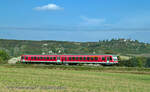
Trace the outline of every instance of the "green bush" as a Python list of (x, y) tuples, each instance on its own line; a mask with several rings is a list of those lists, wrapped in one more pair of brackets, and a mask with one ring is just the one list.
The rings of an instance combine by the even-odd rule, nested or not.
[(119, 66), (133, 67), (145, 67), (147, 64), (147, 59), (144, 57), (133, 57), (128, 60), (122, 60), (119, 62)]
[(3, 60), (0, 56), (0, 62), (3, 62)]
[(150, 68), (150, 58), (147, 58), (146, 62), (145, 67)]
[(5, 51), (1, 50), (0, 51), (0, 63), (7, 63), (7, 61), (8, 61), (10, 57), (9, 56)]

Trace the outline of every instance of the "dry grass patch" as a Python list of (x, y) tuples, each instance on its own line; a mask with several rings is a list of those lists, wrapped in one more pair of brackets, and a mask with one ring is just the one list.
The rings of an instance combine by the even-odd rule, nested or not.
[(88, 71), (80, 71), (70, 70), (50, 69), (30, 68), (11, 68), (0, 66), (0, 92), (48, 92), (149, 92), (150, 88), (149, 89), (150, 83), (150, 75), (137, 74), (117, 73), (100, 72)]

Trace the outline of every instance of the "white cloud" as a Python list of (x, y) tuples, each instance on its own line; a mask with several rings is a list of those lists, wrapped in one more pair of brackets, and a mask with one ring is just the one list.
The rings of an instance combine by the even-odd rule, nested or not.
[(82, 20), (79, 25), (81, 28), (81, 26), (85, 26), (87, 29), (87, 27), (92, 28), (106, 29), (111, 30), (118, 30), (122, 31), (121, 30), (140, 31), (145, 31), (143, 30), (147, 31), (150, 30), (150, 13), (147, 13), (143, 14), (137, 14), (123, 17), (122, 19), (121, 17), (119, 21), (114, 21), (114, 23), (110, 23), (110, 21), (106, 21), (106, 19), (102, 18), (91, 18), (84, 16), (80, 16), (80, 17)]
[(105, 25), (106, 20), (102, 18), (89, 18), (85, 16), (80, 16), (80, 18), (84, 21), (80, 23), (80, 25), (85, 26), (100, 26)]
[(65, 9), (55, 4), (49, 4), (47, 5), (36, 7), (33, 9), (40, 11), (44, 10), (53, 11), (57, 10), (61, 10)]

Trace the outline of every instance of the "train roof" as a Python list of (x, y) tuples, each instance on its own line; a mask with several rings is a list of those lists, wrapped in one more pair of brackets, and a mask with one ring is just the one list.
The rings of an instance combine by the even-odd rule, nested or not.
[(69, 56), (100, 56), (98, 55), (103, 56), (116, 56), (118, 55), (105, 54), (58, 54), (60, 55), (50, 54), (45, 55), (37, 54), (25, 54), (21, 56), (60, 56), (58, 55), (64, 56), (62, 55)]

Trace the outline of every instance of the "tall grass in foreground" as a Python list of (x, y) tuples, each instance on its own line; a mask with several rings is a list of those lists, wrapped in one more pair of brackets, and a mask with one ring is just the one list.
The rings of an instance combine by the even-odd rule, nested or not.
[(0, 92), (20, 92), (20, 91), (24, 92), (28, 91), (29, 92), (149, 92), (150, 88), (150, 75), (131, 74), (119, 73), (112, 73), (102, 72), (88, 71), (82, 70), (84, 71), (74, 70), (68, 70), (39, 68), (30, 68), (32, 67), (26, 68), (22, 67), (18, 68), (12, 67), (0, 66)]

